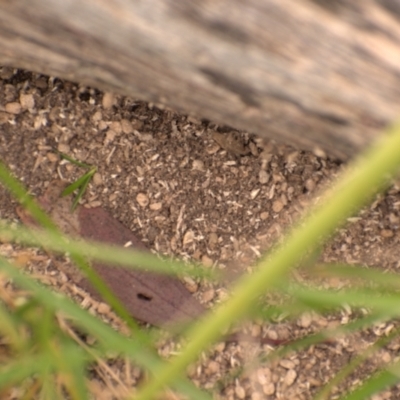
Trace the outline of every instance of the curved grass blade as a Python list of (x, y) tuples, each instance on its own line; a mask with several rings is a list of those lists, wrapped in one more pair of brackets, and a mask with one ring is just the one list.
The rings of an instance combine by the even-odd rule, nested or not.
[[(75, 263), (85, 274), (92, 285), (102, 297), (128, 325), (132, 332), (136, 332), (137, 340), (141, 341), (144, 346), (151, 347), (150, 339), (142, 333), (137, 324), (125, 307), (110, 290), (107, 285), (99, 276), (88, 264), (85, 258), (86, 254), (83, 252), (78, 252), (71, 250), (71, 258)], [(27, 209), (36, 220), (44, 227), (49, 230), (47, 242), (54, 240), (60, 245), (60, 251), (65, 252), (68, 242), (48, 216), (41, 209), (18, 181), (12, 176), (3, 163), (0, 162), (0, 179), (8, 188), (11, 192)], [(30, 235), (30, 239), (40, 236), (39, 231), (35, 231), (34, 235)], [(5, 229), (2, 229), (2, 225), (0, 220), (0, 233), (5, 234)], [(116, 252), (114, 246), (113, 254)], [(19, 238), (21, 240), (22, 234)]]
[(38, 373), (42, 373), (51, 365), (51, 361), (52, 357), (49, 353), (41, 353), (39, 354), (22, 356), (18, 359), (8, 363), (0, 368), (0, 390), (4, 390), (4, 389), (12, 386), (18, 384), (27, 378), (34, 375)]
[(53, 150), (58, 153), (60, 156), (60, 158), (66, 160), (75, 165), (80, 167), (88, 169), (88, 168), (92, 168), (92, 166), (88, 164), (81, 162), (71, 157), (66, 154), (61, 152), (56, 149)]
[[(348, 364), (337, 373), (333, 379), (315, 396), (314, 400), (328, 400), (332, 390), (336, 387), (343, 381), (351, 374), (356, 370), (356, 368), (364, 362), (375, 352), (387, 345), (391, 340), (399, 335), (400, 330), (399, 328), (391, 332), (389, 336), (381, 338), (375, 343), (371, 346), (366, 349), (360, 354), (350, 360)], [(366, 384), (366, 388), (361, 392), (366, 396), (358, 398), (365, 399), (369, 397), (364, 394), (369, 392), (369, 396), (373, 395), (377, 388), (375, 385), (377, 381), (371, 386)], [(388, 384), (393, 384), (392, 380), (389, 382), (384, 379), (380, 383), (380, 388), (384, 388)], [(383, 376), (387, 377), (386, 375)]]
[(398, 170), (400, 163), (400, 126), (395, 126), (378, 142), (374, 148), (367, 152), (350, 168), (311, 212), (302, 225), (295, 227), (281, 246), (259, 263), (259, 268), (253, 275), (242, 278), (236, 286), (230, 299), (216, 309), (214, 313), (204, 316), (188, 333), (188, 343), (179, 355), (175, 357), (168, 366), (158, 371), (154, 379), (144, 386), (137, 395), (137, 400), (153, 399), (162, 388), (173, 383), (189, 364), (195, 360), (201, 352), (220, 336), (222, 331), (227, 328), (232, 321), (236, 321), (243, 317), (258, 297), (278, 282), (287, 271), (325, 239), (356, 210), (365, 204), (377, 190), (385, 186), (382, 182), (386, 182), (389, 174), (393, 174)]
[(397, 362), (387, 369), (378, 372), (368, 379), (350, 394), (341, 399), (344, 400), (364, 400), (370, 398), (374, 394), (379, 392), (386, 388), (396, 384), (400, 381), (399, 375), (400, 369), (400, 362)]
[(0, 220), (0, 234), (3, 240), (12, 241), (17, 241), (26, 245), (41, 247), (62, 254), (67, 253), (73, 256), (78, 255), (84, 255), (88, 259), (103, 262), (109, 264), (132, 268), (140, 268), (149, 271), (174, 275), (184, 275), (209, 279), (218, 279), (218, 272), (188, 264), (178, 260), (169, 258), (164, 258), (145, 252), (138, 251), (128, 247), (124, 248), (108, 245), (102, 242), (86, 241), (79, 240), (66, 235), (50, 232), (46, 230), (38, 230), (20, 226), (11, 226), (4, 221)]
[[(155, 350), (145, 346), (135, 335), (131, 338), (120, 334), (100, 320), (93, 316), (65, 297), (55, 293), (33, 281), (32, 279), (19, 272), (15, 267), (2, 257), (0, 257), (0, 270), (2, 270), (18, 285), (30, 291), (41, 304), (53, 312), (62, 312), (74, 321), (74, 324), (82, 329), (98, 340), (100, 344), (97, 348), (103, 357), (110, 352), (118, 354), (124, 354), (136, 363), (154, 373), (166, 363), (161, 361)], [(185, 378), (179, 378), (175, 385), (178, 390), (191, 398), (202, 400), (211, 400), (210, 396), (196, 387)], [(31, 373), (33, 369), (28, 369), (24, 377)], [(0, 386), (3, 381), (0, 373)], [(51, 359), (43, 356), (45, 361)], [(41, 366), (47, 364), (36, 364)]]
[(96, 167), (92, 167), (87, 173), (83, 175), (73, 183), (69, 185), (62, 191), (61, 196), (66, 196), (71, 194), (78, 189), (78, 194), (76, 195), (72, 204), (71, 211), (74, 211), (85, 193), (88, 185), (94, 174), (96, 173), (97, 169)]
[(396, 290), (400, 289), (400, 277), (398, 274), (380, 270), (376, 268), (372, 267), (367, 268), (360, 265), (352, 265), (337, 263), (323, 263), (311, 267), (310, 272), (317, 276), (328, 277), (339, 277), (351, 280), (351, 284), (357, 286), (364, 286), (367, 284), (375, 286), (379, 290)]

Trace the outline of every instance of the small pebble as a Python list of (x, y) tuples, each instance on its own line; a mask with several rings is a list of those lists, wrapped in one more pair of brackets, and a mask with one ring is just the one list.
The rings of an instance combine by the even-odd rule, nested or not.
[(255, 199), (259, 193), (260, 192), (260, 188), (258, 188), (253, 190), (252, 190), (250, 194), (250, 198), (253, 199)]
[(34, 109), (35, 105), (35, 101), (33, 95), (31, 94), (21, 94), (20, 97), (20, 103), (23, 109), (27, 109), (30, 110)]
[(271, 372), (268, 368), (259, 368), (256, 372), (257, 380), (260, 385), (264, 385), (270, 382)]
[(103, 131), (107, 129), (108, 127), (108, 125), (106, 121), (100, 120), (98, 124), (98, 129), (99, 131)]
[(105, 303), (102, 302), (98, 305), (97, 309), (99, 313), (104, 314), (109, 313), (111, 309), (109, 305)]
[(285, 376), (283, 381), (286, 386), (290, 386), (293, 384), (297, 377), (297, 374), (295, 370), (293, 369), (289, 369), (291, 370), (288, 370)]
[(189, 291), (189, 292), (194, 293), (198, 290), (198, 286), (196, 282), (191, 278), (189, 277), (185, 277), (184, 280), (186, 284), (185, 286), (186, 286)]
[(121, 124), (122, 132), (125, 134), (129, 134), (133, 133), (133, 128), (132, 124), (129, 120), (125, 119), (123, 119), (121, 120)]
[(107, 92), (103, 94), (102, 105), (104, 109), (109, 109), (114, 105), (115, 101), (115, 97), (113, 93)]
[(318, 147), (314, 148), (313, 151), (314, 155), (323, 159), (326, 159), (327, 157), (326, 153), (325, 152), (325, 151)]
[(206, 303), (207, 303), (213, 299), (215, 295), (215, 291), (214, 289), (210, 289), (203, 293), (202, 298), (203, 302)]
[(64, 143), (60, 143), (57, 148), (58, 150), (59, 151), (66, 154), (70, 152), (70, 146), (68, 144)]
[(102, 177), (100, 173), (96, 172), (93, 177), (93, 183), (97, 186), (99, 186), (103, 184), (103, 182)]
[(314, 190), (316, 186), (316, 184), (314, 180), (310, 178), (306, 180), (305, 184), (305, 188), (310, 192)]
[(295, 366), (294, 362), (290, 360), (282, 359), (279, 363), (279, 365), (286, 369), (293, 369)]
[(46, 154), (48, 160), (53, 163), (58, 161), (59, 159), (59, 158), (56, 154), (49, 152), (48, 154), (47, 152), (47, 156)]
[(388, 229), (385, 229), (380, 232), (382, 237), (387, 238), (393, 237), (394, 234), (393, 231)]
[(106, 145), (114, 141), (114, 140), (117, 135), (118, 134), (114, 131), (110, 129), (109, 129), (106, 134), (106, 136), (104, 140), (104, 145)]
[(143, 193), (138, 193), (137, 197), (136, 195), (136, 200), (141, 207), (143, 208), (147, 207), (149, 203), (149, 199), (147, 195)]
[(209, 374), (214, 374), (219, 372), (220, 368), (220, 366), (218, 362), (211, 360), (208, 365), (207, 368)]
[(259, 337), (261, 334), (262, 329), (261, 328), (259, 325), (253, 324), (255, 325), (252, 325), (251, 329), (251, 333), (252, 337)]
[(110, 125), (110, 129), (114, 131), (117, 135), (120, 135), (122, 132), (122, 127), (121, 122), (117, 121), (112, 121)]
[(158, 211), (161, 210), (162, 206), (162, 203), (160, 202), (156, 202), (158, 203), (152, 203), (149, 208), (154, 211)]
[(93, 114), (92, 119), (93, 122), (98, 122), (102, 120), (102, 115), (101, 111), (97, 111)]
[(307, 328), (311, 325), (312, 319), (312, 315), (309, 313), (306, 313), (302, 314), (297, 322), (297, 325), (300, 327)]
[(7, 113), (14, 114), (16, 115), (21, 113), (22, 109), (21, 104), (17, 102), (10, 102), (12, 103), (8, 103), (5, 105), (5, 109)]
[(211, 232), (209, 236), (208, 241), (209, 246), (213, 249), (218, 243), (218, 236), (215, 232)]
[(275, 213), (278, 213), (283, 209), (284, 205), (280, 200), (277, 200), (273, 202), (272, 208)]
[(193, 170), (197, 170), (202, 171), (204, 170), (204, 162), (200, 160), (194, 160), (192, 164), (192, 166)]
[(392, 357), (390, 353), (387, 351), (383, 351), (382, 353), (381, 351), (380, 358), (384, 363), (388, 363), (392, 361)]
[(201, 259), (202, 264), (206, 267), (211, 267), (213, 264), (213, 260), (206, 255), (203, 255)]
[(239, 399), (244, 399), (246, 395), (244, 388), (241, 386), (236, 386), (235, 391), (235, 393)]
[(263, 385), (263, 393), (266, 395), (270, 396), (274, 394), (275, 392), (275, 387), (274, 383), (270, 382), (270, 383)]
[(292, 152), (285, 157), (287, 163), (290, 164), (294, 163), (298, 157), (299, 153), (298, 151), (293, 151), (295, 152)]
[(193, 242), (194, 238), (194, 234), (193, 231), (189, 230), (184, 234), (183, 239), (183, 246), (185, 246)]
[(269, 179), (270, 179), (270, 175), (264, 170), (260, 170), (259, 175), (259, 181), (261, 184), (265, 184), (268, 183)]

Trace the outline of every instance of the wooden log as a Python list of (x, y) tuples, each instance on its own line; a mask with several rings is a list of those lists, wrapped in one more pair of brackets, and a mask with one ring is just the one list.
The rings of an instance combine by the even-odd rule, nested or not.
[(331, 155), (344, 159), (352, 155), (368, 143), (388, 124), (400, 114), (400, 6), (398, 0), (245, 0), (205, 0), (200, 2), (165, 0), (15, 0), (0, 2), (0, 64), (32, 70), (157, 103), (164, 103), (173, 108), (305, 148), (321, 147)]

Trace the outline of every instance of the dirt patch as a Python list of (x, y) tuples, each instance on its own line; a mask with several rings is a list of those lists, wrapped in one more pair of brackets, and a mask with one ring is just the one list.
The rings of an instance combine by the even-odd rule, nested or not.
[[(92, 205), (100, 205), (109, 210), (113, 216), (138, 235), (153, 251), (223, 269), (228, 281), (248, 269), (257, 257), (280, 237), (321, 186), (333, 178), (341, 167), (339, 162), (327, 158), (324, 154), (307, 152), (266, 141), (246, 132), (240, 132), (191, 116), (181, 115), (160, 105), (149, 104), (33, 73), (3, 68), (0, 72), (0, 157), (33, 194), (43, 193), (48, 184), (56, 178), (74, 181), (83, 171), (59, 159), (57, 150), (98, 168), (84, 201)], [(277, 361), (259, 364), (251, 370), (234, 379), (233, 372), (253, 362), (257, 355), (269, 354), (270, 346), (220, 343), (189, 372), (191, 379), (202, 387), (216, 390), (222, 399), (309, 399), (342, 367), (358, 353), (393, 328), (395, 324), (386, 324), (335, 341), (292, 353)], [(350, 223), (326, 249), (324, 259), (331, 261), (355, 262), (397, 271), (399, 266), (399, 188), (395, 185)], [(344, 308), (342, 314), (334, 316), (304, 315), (297, 321), (272, 324), (254, 323), (249, 325), (248, 332), (255, 337), (290, 339), (330, 326), (341, 325), (355, 316), (350, 308)], [(43, 279), (69, 293), (86, 307), (92, 307), (112, 324), (119, 324), (104, 304), (98, 303), (68, 284), (51, 260), (33, 250), (24, 260), (26, 265)], [(200, 301), (210, 307), (227, 296), (227, 283), (217, 286), (187, 278), (185, 284)], [(356, 384), (382, 361), (388, 362), (397, 355), (399, 343), (393, 343), (357, 369), (357, 373), (336, 389), (337, 393)], [(0, 185), (0, 217), (16, 222), (15, 202), (4, 188)], [(97, 374), (92, 382), (94, 393), (104, 393), (105, 378)], [(133, 368), (124, 383), (127, 387), (136, 385), (141, 375), (137, 368)], [(399, 387), (395, 387), (373, 399), (400, 398)], [(160, 353), (168, 356), (174, 349), (174, 343), (160, 343)], [(1, 248), (2, 253), (17, 258), (20, 252), (5, 244)], [(109, 363), (117, 372), (126, 367), (119, 361)], [(300, 270), (298, 280), (305, 276)]]

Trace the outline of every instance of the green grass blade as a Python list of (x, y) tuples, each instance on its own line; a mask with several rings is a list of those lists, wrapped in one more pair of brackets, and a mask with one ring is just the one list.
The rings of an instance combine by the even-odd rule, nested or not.
[(107, 264), (118, 265), (125, 267), (145, 269), (145, 270), (174, 275), (178, 274), (209, 279), (217, 279), (218, 273), (208, 269), (195, 266), (170, 258), (161, 258), (146, 252), (138, 251), (133, 248), (124, 248), (106, 244), (102, 242), (88, 241), (84, 241), (65, 235), (54, 234), (45, 230), (41, 230), (33, 229), (21, 226), (12, 227), (4, 221), (0, 220), (0, 233), (1, 237), (8, 241), (17, 241), (32, 246), (42, 247), (62, 254), (67, 253), (80, 256), (84, 255), (88, 259), (102, 262)]
[(4, 366), (0, 367), (0, 390), (4, 389), (17, 384), (21, 382), (25, 379), (37, 373), (39, 373), (51, 367), (51, 362), (52, 356), (48, 353), (41, 353), (34, 356), (30, 355), (22, 356), (18, 359), (8, 363)]
[[(75, 325), (79, 327), (92, 336), (98, 339), (102, 346), (97, 349), (103, 351), (103, 356), (108, 352), (114, 352), (118, 354), (124, 354), (136, 363), (154, 373), (164, 364), (155, 351), (146, 347), (137, 337), (129, 338), (117, 333), (110, 327), (75, 304), (70, 300), (65, 297), (52, 292), (21, 273), (6, 260), (0, 256), (0, 270), (2, 270), (20, 286), (30, 291), (41, 304), (54, 312), (61, 311), (67, 316), (73, 319)], [(180, 378), (176, 385), (179, 390), (191, 398), (195, 398), (201, 400), (211, 400), (210, 396), (197, 388), (185, 378)]]
[(92, 168), (92, 169), (83, 175), (64, 189), (61, 194), (62, 197), (72, 194), (86, 183), (93, 176), (97, 169), (98, 168)]
[(299, 286), (300, 285), (294, 285), (287, 289), (287, 292), (294, 296), (299, 301), (313, 309), (326, 310), (331, 310), (340, 308), (347, 304), (354, 308), (368, 308), (372, 313), (380, 314), (383, 318), (398, 317), (400, 314), (400, 293), (389, 292), (385, 293), (378, 292), (372, 289), (364, 288), (354, 288), (337, 290), (333, 290)]
[[(14, 178), (11, 175), (3, 163), (0, 162), (0, 179), (17, 199), (41, 225), (49, 230), (49, 235), (60, 244), (64, 242), (65, 244), (65, 239), (63, 235), (61, 235), (57, 227), (27, 192), (23, 186)], [(81, 254), (72, 253), (71, 259), (85, 272), (89, 280), (104, 299), (109, 302), (119, 316), (124, 319), (133, 331), (139, 332), (137, 325), (130, 316), (128, 312), (122, 304), (108, 288), (101, 278), (96, 274), (94, 270), (90, 268), (84, 258)], [(38, 234), (36, 233), (30, 238), (32, 238)], [(141, 339), (145, 340), (145, 336)]]
[[(360, 354), (359, 354), (348, 362), (348, 364), (339, 371), (331, 380), (314, 398), (314, 400), (328, 400), (331, 392), (337, 386), (356, 370), (356, 368), (364, 362), (375, 352), (382, 348), (386, 345), (392, 340), (399, 335), (400, 329), (396, 329), (395, 331), (391, 332), (389, 336), (380, 338), (378, 341), (371, 346), (367, 348)], [(375, 392), (371, 392), (370, 395), (371, 395)]]
[[(41, 375), (36, 378), (41, 384), (39, 398), (41, 400), (51, 400), (56, 399), (63, 400), (59, 389), (59, 384), (57, 388), (56, 381), (56, 377), (52, 370), (49, 369), (42, 372)], [(25, 396), (23, 400), (27, 399), (31, 399), (32, 397)]]
[(87, 361), (86, 357), (81, 349), (75, 343), (66, 343), (62, 346), (53, 346), (54, 365), (56, 365), (58, 370), (62, 375), (65, 381), (65, 385), (72, 399), (81, 400), (89, 399), (85, 380), (85, 369)]
[[(115, 351), (120, 352), (129, 349), (129, 354), (134, 356), (134, 360), (138, 355), (144, 362), (139, 365), (152, 369), (155, 364), (154, 358), (150, 356), (151, 352), (140, 344), (139, 341), (121, 340), (118, 334), (105, 324), (93, 316), (92, 316), (64, 296), (54, 294), (49, 290), (33, 281), (32, 279), (22, 274), (13, 266), (0, 256), (0, 269), (6, 272), (17, 284), (33, 293), (36, 299), (44, 306), (53, 312), (62, 311), (74, 320), (74, 323), (92, 335)], [(153, 360), (147, 364), (146, 360)]]
[(92, 168), (88, 173), (84, 175), (84, 179), (81, 186), (80, 187), (77, 195), (73, 201), (73, 203), (71, 209), (73, 211), (75, 211), (76, 207), (78, 206), (79, 202), (84, 195), (88, 186), (89, 183), (93, 176), (96, 171), (96, 168)]
[(364, 382), (361, 386), (356, 389), (350, 394), (341, 399), (344, 400), (362, 400), (369, 399), (372, 395), (381, 391), (386, 388), (399, 383), (400, 379), (398, 372), (399, 372), (400, 364), (399, 362), (393, 365), (393, 369), (397, 373), (393, 373), (391, 367), (387, 370), (383, 370), (378, 372)]
[(11, 193), (19, 202), (34, 218), (34, 219), (40, 223), (40, 225), (52, 232), (57, 232), (57, 229), (55, 225), (47, 215), (27, 192), (25, 188), (20, 183), (17, 179), (13, 178), (11, 174), (2, 162), (0, 160), (0, 180), (8, 189)]
[(158, 371), (154, 379), (144, 386), (137, 396), (137, 400), (153, 399), (164, 386), (172, 383), (199, 354), (221, 335), (222, 331), (227, 328), (232, 321), (236, 321), (244, 316), (255, 300), (267, 290), (278, 282), (285, 273), (309, 252), (315, 249), (316, 245), (326, 238), (357, 209), (366, 204), (378, 188), (383, 188), (382, 183), (388, 175), (396, 172), (400, 164), (400, 128), (397, 126), (389, 131), (375, 147), (359, 159), (352, 168), (347, 170), (340, 180), (311, 212), (302, 225), (294, 228), (282, 246), (277, 249), (267, 258), (260, 262), (258, 270), (252, 275), (242, 278), (233, 291), (231, 298), (211, 313), (200, 319), (188, 335), (189, 342), (179, 355), (174, 358), (168, 366)]
[(0, 332), (2, 336), (7, 337), (12, 347), (15, 351), (21, 351), (25, 344), (25, 339), (22, 338), (19, 330), (19, 326), (20, 322), (17, 317), (9, 312), (2, 302), (0, 302)]
[(368, 268), (358, 265), (351, 265), (336, 263), (328, 263), (326, 264), (319, 264), (316, 266), (311, 268), (311, 272), (315, 273), (315, 275), (325, 277), (338, 277), (350, 279), (352, 285), (361, 286), (365, 286), (366, 284), (373, 285), (378, 290), (387, 289), (396, 290), (400, 289), (400, 275), (386, 271), (383, 271), (376, 268)]
[(66, 160), (75, 165), (84, 168), (92, 168), (92, 166), (88, 164), (84, 163), (74, 159), (66, 154), (61, 152), (57, 150), (55, 150), (60, 156), (60, 158)]
[(86, 191), (88, 185), (94, 174), (95, 174), (98, 168), (94, 167), (89, 171), (74, 182), (66, 187), (61, 194), (62, 197), (67, 196), (73, 194), (78, 189), (78, 194), (76, 195), (71, 207), (71, 211), (75, 211), (76, 208)]
[(273, 351), (266, 356), (262, 356), (260, 359), (264, 362), (268, 360), (279, 358), (292, 351), (302, 349), (311, 345), (319, 343), (327, 339), (332, 339), (333, 341), (336, 337), (362, 330), (369, 327), (373, 324), (378, 322), (382, 322), (383, 320), (381, 315), (371, 314), (373, 315), (368, 315), (345, 324), (334, 328), (325, 329), (318, 333), (306, 336), (303, 338), (298, 339), (283, 347), (277, 349)]

